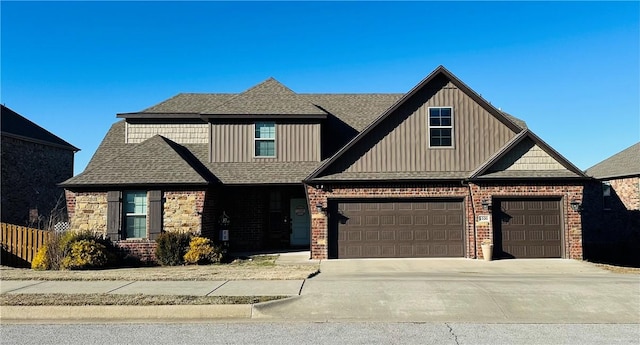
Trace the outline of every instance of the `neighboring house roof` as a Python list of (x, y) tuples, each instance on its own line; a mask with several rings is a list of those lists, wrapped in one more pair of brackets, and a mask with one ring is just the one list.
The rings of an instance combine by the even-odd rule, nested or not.
[(610, 157), (591, 167), (586, 170), (586, 174), (590, 176), (598, 179), (617, 178), (635, 176), (640, 176), (640, 141), (624, 150)]
[(127, 149), (117, 155), (106, 160), (93, 169), (87, 169), (82, 173), (60, 184), (65, 187), (84, 186), (89, 185), (98, 186), (121, 185), (173, 185), (177, 184), (204, 185), (209, 184), (211, 177), (202, 169), (198, 169), (198, 162), (194, 159), (189, 157), (190, 153), (179, 145), (159, 135), (156, 135), (139, 144), (129, 145)]
[(76, 152), (80, 150), (64, 140), (22, 116), (4, 105), (1, 105), (1, 115), (0, 130), (4, 136), (5, 135), (46, 145), (53, 146)]

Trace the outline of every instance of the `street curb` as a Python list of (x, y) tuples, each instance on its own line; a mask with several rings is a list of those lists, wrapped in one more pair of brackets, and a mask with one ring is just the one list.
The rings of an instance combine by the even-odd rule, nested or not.
[(22, 306), (3, 306), (0, 310), (0, 322), (13, 321), (36, 320), (44, 321), (48, 320), (55, 321), (73, 320), (80, 321), (105, 320), (173, 320), (200, 319), (240, 319), (251, 318), (252, 304), (230, 304), (228, 305), (169, 305), (147, 306)]

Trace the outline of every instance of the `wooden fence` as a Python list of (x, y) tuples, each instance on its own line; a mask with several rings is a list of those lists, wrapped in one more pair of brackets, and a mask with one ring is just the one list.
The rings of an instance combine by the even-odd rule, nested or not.
[(40, 247), (46, 243), (53, 234), (52, 232), (4, 223), (0, 223), (0, 244), (2, 248), (2, 265), (17, 267), (29, 267)]

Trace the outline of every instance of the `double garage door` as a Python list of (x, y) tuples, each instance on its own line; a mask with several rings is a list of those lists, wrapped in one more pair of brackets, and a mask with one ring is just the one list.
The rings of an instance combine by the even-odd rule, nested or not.
[(381, 200), (372, 201), (356, 200), (334, 202), (331, 208), (332, 231), (330, 231), (330, 257), (347, 258), (438, 257), (464, 257), (464, 210), (462, 200), (419, 201)]
[[(465, 214), (462, 200), (339, 200), (330, 203), (329, 257), (334, 258), (465, 257)], [(524, 199), (497, 199), (493, 201), (494, 256), (506, 258), (558, 258), (562, 256), (562, 239), (561, 204), (560, 199)]]

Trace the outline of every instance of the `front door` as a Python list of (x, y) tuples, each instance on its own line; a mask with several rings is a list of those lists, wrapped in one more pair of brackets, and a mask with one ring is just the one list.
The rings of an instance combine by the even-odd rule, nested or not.
[(290, 242), (291, 246), (308, 246), (310, 243), (310, 224), (309, 209), (305, 198), (295, 198), (290, 201), (291, 232)]

